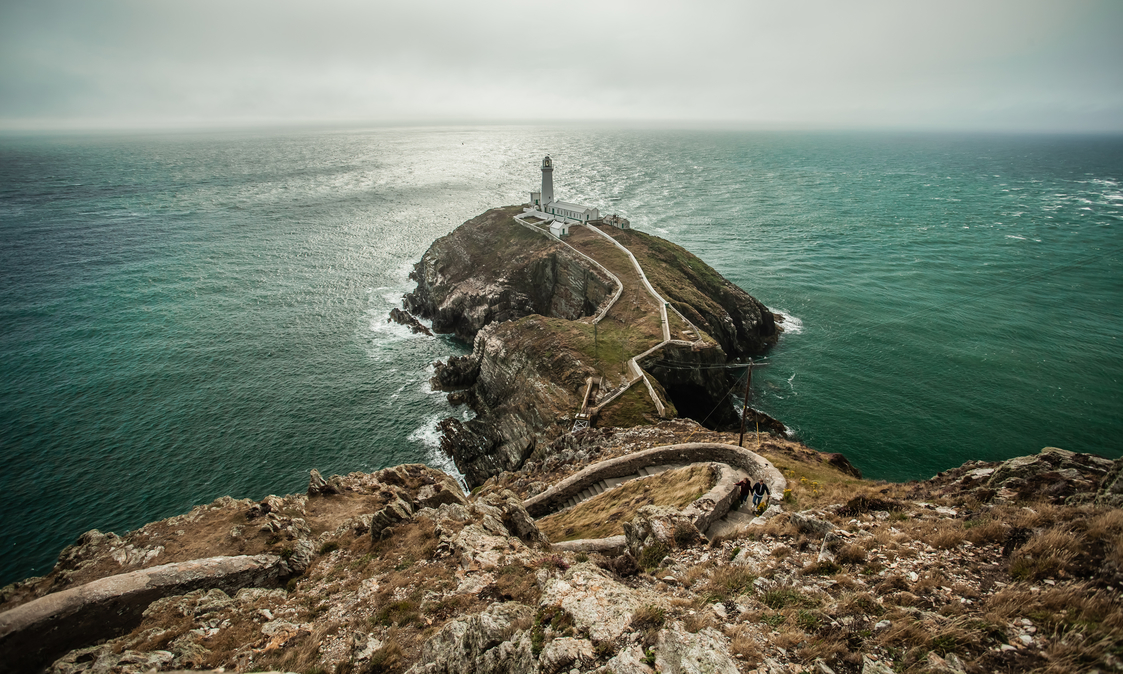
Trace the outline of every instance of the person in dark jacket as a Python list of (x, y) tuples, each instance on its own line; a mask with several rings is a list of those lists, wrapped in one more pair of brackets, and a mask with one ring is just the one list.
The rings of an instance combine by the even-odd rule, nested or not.
[(770, 491), (764, 480), (753, 485), (752, 489), (754, 509), (760, 510), (761, 501), (766, 497), (770, 497)]
[(735, 484), (739, 487), (739, 491), (736, 502), (734, 506), (734, 510), (741, 507), (747, 499), (752, 490), (752, 484), (749, 478), (745, 478)]

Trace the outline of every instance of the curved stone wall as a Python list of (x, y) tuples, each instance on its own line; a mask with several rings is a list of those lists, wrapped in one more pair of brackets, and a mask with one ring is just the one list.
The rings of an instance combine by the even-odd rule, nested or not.
[(635, 474), (641, 469), (652, 465), (705, 463), (709, 462), (724, 463), (744, 471), (755, 481), (765, 481), (774, 495), (782, 494), (786, 486), (786, 479), (770, 462), (751, 451), (732, 445), (717, 443), (686, 443), (654, 448), (603, 461), (593, 464), (563, 480), (545, 491), (523, 502), (524, 506), (532, 517), (539, 518), (561, 509), (564, 503), (591, 485), (604, 480)]
[(0, 671), (37, 671), (70, 650), (103, 639), (110, 638), (139, 624), (144, 610), (156, 599), (204, 588), (218, 588), (229, 593), (244, 587), (276, 586), (291, 571), (279, 556), (263, 554), (250, 556), (215, 557), (162, 565), (104, 578), (44, 596), (0, 614)]

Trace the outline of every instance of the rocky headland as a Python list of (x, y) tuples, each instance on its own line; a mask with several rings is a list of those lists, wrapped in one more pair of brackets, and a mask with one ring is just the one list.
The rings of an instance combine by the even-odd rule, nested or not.
[[(433, 386), (449, 391), (451, 402), (468, 404), (477, 416), (466, 424), (453, 417), (442, 423), (443, 443), (472, 487), (503, 471), (517, 469), (539, 449), (572, 427), (590, 377), (599, 379), (601, 400), (628, 381), (627, 359), (644, 354), (636, 363), (649, 379), (659, 404), (636, 391), (598, 413), (613, 426), (647, 424), (658, 418), (695, 417), (713, 428), (728, 428), (740, 421), (734, 407), (724, 403), (729, 389), (744, 370), (712, 368), (761, 353), (778, 339), (777, 317), (758, 301), (679, 246), (640, 232), (599, 226), (602, 236), (577, 226), (563, 243), (515, 220), (519, 207), (490, 210), (433, 243), (410, 275), (418, 287), (403, 299), (409, 313), (432, 321), (434, 331), (454, 334), (474, 345), (472, 354), (437, 364)], [(662, 332), (659, 304), (646, 289), (632, 262), (612, 243), (613, 239), (633, 253), (649, 284), (669, 305), (667, 333)], [(782, 424), (758, 414), (767, 429), (782, 430)]]
[[(445, 423), (446, 444), (474, 488), (466, 494), (457, 479), (422, 464), (325, 477), (312, 469), (306, 492), (254, 500), (227, 497), (121, 535), (89, 530), (61, 552), (53, 571), (0, 589), (0, 672), (133, 673), (160, 671), (368, 673), (655, 674), (848, 674), (1120, 671), (1123, 662), (1123, 462), (1054, 448), (1001, 462), (969, 462), (923, 481), (897, 483), (869, 480), (842, 455), (821, 453), (784, 437), (781, 424), (767, 419), (740, 447), (730, 419), (691, 419), (718, 395), (690, 372), (759, 353), (777, 338), (776, 316), (679, 247), (637, 232), (575, 230), (562, 244), (514, 220), (517, 209), (494, 209), (434, 244), (414, 272), (418, 286), (394, 320), (424, 330), (416, 315), (473, 343), (473, 353), (437, 366), (433, 383), (479, 415), (471, 423)], [(739, 478), (767, 483), (773, 493), (759, 508), (739, 501)], [(589, 413), (593, 427), (572, 430), (580, 410)]]

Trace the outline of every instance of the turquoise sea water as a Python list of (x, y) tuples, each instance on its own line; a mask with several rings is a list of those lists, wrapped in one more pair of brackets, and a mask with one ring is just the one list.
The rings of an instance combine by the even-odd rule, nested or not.
[(538, 183), (540, 158), (553, 154), (557, 196), (628, 216), (635, 227), (682, 244), (772, 308), (789, 315), (788, 330), (755, 378), (754, 400), (817, 449), (843, 452), (871, 478), (920, 479), (969, 459), (1002, 459), (1053, 445), (1118, 458), (1123, 447), (1123, 366), (1118, 343), (1123, 324), (1123, 138), (621, 131), (489, 127), (326, 132), (0, 138), (0, 498), (0, 583), (48, 571), (58, 550), (90, 527), (122, 532), (227, 494), (253, 498), (302, 490), (312, 466), (326, 473), (370, 470), (411, 460), (449, 466), (437, 450), (434, 422), (447, 415), (467, 415), (427, 388), (431, 361), (468, 348), (448, 338), (416, 336), (384, 319), (410, 285), (406, 274), (432, 240), (490, 206), (523, 202)]

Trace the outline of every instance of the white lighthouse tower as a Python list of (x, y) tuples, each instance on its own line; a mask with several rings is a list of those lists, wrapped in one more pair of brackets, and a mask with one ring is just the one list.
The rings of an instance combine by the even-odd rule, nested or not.
[(553, 202), (553, 184), (552, 177), (553, 167), (551, 158), (547, 155), (543, 160), (542, 165), (542, 184), (541, 191), (531, 192), (531, 197), (530, 202), (532, 207), (541, 211), (546, 211), (546, 207)]
[(530, 203), (527, 212), (535, 212), (546, 219), (558, 223), (584, 223), (600, 220), (599, 212), (596, 208), (574, 203), (555, 201), (552, 175), (554, 170), (552, 158), (548, 155), (543, 159), (541, 167), (542, 175), (541, 191), (530, 192)]
[(543, 205), (549, 204), (554, 201), (553, 184), (552, 177), (553, 169), (552, 160), (548, 154), (543, 160), (541, 169), (542, 175), (541, 199)]

